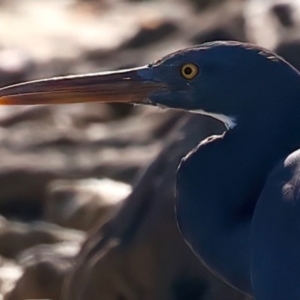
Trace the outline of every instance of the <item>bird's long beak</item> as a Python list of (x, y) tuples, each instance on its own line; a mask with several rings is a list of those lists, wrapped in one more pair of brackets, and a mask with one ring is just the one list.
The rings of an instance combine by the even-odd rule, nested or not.
[(150, 66), (143, 67), (119, 71), (60, 77), (27, 82), (6, 87), (0, 89), (0, 105), (25, 105), (63, 103), (105, 102), (128, 102), (137, 103), (145, 101), (151, 93), (166, 89), (166, 85), (161, 82), (153, 80), (152, 74), (153, 70)]

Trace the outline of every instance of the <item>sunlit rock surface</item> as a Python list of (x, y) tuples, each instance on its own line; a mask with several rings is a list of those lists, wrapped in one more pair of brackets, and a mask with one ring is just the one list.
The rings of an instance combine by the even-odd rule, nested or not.
[(27, 224), (18, 222), (8, 221), (1, 219), (0, 240), (0, 255), (9, 258), (15, 258), (24, 250), (40, 244), (53, 244), (66, 241), (80, 243), (84, 240), (85, 234), (79, 231), (67, 229), (51, 224), (44, 222), (36, 222)]
[(7, 293), (4, 299), (9, 300), (36, 299), (60, 299), (64, 278), (70, 270), (75, 256), (78, 252), (80, 248), (80, 244), (72, 242), (63, 242), (53, 245), (39, 245), (28, 249), (20, 254), (18, 261), (23, 270), (23, 272), (14, 288)]
[(67, 227), (84, 230), (90, 230), (102, 220), (102, 222), (109, 219), (120, 205), (124, 199), (128, 196), (131, 191), (131, 186), (127, 184), (107, 179), (97, 180), (98, 179), (79, 180), (67, 181), (65, 180), (55, 181), (51, 184), (47, 201), (45, 208), (45, 219), (56, 224)]

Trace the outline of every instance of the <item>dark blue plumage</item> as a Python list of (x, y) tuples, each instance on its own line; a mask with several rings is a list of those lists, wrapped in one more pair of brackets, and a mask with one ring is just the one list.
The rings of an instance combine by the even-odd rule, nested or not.
[(208, 138), (182, 160), (178, 170), (176, 189), (176, 215), (181, 233), (196, 255), (216, 274), (235, 287), (259, 300), (300, 299), (300, 149), (300, 75), (295, 69), (275, 54), (255, 46), (233, 42), (214, 42), (179, 51), (145, 67), (117, 72), (93, 74), (85, 76), (64, 77), (27, 83), (0, 89), (0, 104), (26, 104), (101, 101), (114, 101), (150, 104), (208, 114), (224, 122), (227, 128), (223, 135)]

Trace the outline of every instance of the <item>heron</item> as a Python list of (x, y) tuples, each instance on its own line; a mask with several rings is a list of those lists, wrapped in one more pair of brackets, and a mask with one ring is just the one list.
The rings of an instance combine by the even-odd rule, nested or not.
[(300, 300), (300, 109), (300, 73), (286, 61), (272, 52), (254, 45), (232, 41), (206, 43), (181, 50), (168, 55), (151, 64), (136, 68), (118, 71), (51, 78), (17, 84), (0, 89), (0, 105), (15, 105), (88, 102), (118, 102), (151, 105), (183, 110), (210, 116), (224, 123), (224, 133), (207, 138), (183, 158), (177, 171), (175, 204), (175, 211), (179, 229), (185, 241), (199, 258), (213, 273), (232, 286), (258, 300)]

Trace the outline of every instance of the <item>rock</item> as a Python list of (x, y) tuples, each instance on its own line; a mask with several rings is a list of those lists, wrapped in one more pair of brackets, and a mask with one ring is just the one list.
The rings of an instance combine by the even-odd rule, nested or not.
[(267, 2), (262, 2), (251, 0), (253, 1), (249, 1), (245, 9), (246, 27), (248, 32), (248, 36), (251, 41), (272, 50), (281, 56), (300, 71), (300, 56), (299, 52), (300, 48), (300, 37), (299, 33), (300, 25), (300, 8), (299, 1), (295, 0), (278, 0)]
[(5, 48), (0, 50), (0, 78), (1, 86), (12, 84), (26, 80), (29, 76), (29, 75), (34, 69), (34, 63), (32, 59), (24, 52), (18, 49)]
[(225, 2), (229, 0), (189, 0), (190, 4), (198, 11), (202, 11), (209, 8), (225, 3)]
[(207, 42), (215, 41), (220, 40), (218, 41), (224, 40), (222, 41), (231, 40), (236, 40), (236, 39), (231, 33), (231, 32), (223, 28), (219, 27), (220, 28), (216, 28), (209, 31), (205, 31), (204, 33), (200, 33), (192, 37), (191, 42), (194, 44), (199, 44)]
[(244, 9), (245, 23), (245, 28), (248, 41), (259, 45), (268, 49), (274, 49), (279, 41), (279, 34), (277, 26), (277, 21), (273, 14), (270, 13), (270, 1), (260, 1), (250, 0), (246, 2)]
[(18, 222), (7, 221), (3, 218), (1, 218), (0, 229), (0, 255), (9, 258), (14, 258), (18, 255), (24, 250), (40, 244), (51, 244), (68, 241), (71, 241), (79, 243), (83, 241), (85, 235), (79, 231), (64, 229), (58, 226), (53, 225), (48, 223), (41, 222), (37, 222), (29, 224), (22, 223)]
[(277, 3), (279, 4), (275, 4), (271, 9), (271, 10), (277, 18), (282, 26), (287, 27), (293, 27), (295, 24), (293, 13), (293, 8), (290, 4), (286, 3)]
[[(7, 29), (0, 32), (0, 38), (2, 49), (19, 49), (33, 59), (35, 67), (33, 71), (27, 74), (27, 79), (46, 77), (71, 73), (95, 72), (112, 68), (118, 68), (128, 62), (128, 58), (122, 56), (123, 45), (141, 47), (144, 42), (148, 44), (160, 41), (165, 37), (170, 35), (177, 30), (177, 21), (187, 18), (187, 5), (175, 2), (161, 1), (144, 1), (144, 3), (137, 3), (121, 0), (86, 0), (70, 1), (66, 0), (37, 2), (33, 0), (22, 2), (11, 0), (1, 6), (0, 19), (0, 27)], [(146, 63), (145, 54), (141, 51), (136, 55), (127, 55), (133, 60), (129, 63), (136, 65)], [(87, 57), (96, 53), (101, 59), (96, 63), (90, 63)], [(14, 21), (18, 19), (18, 27)], [(51, 22), (55, 17), (55, 23)], [(161, 55), (164, 49), (160, 51)]]
[(191, 30), (192, 34), (189, 40), (193, 44), (199, 44), (219, 40), (231, 40), (246, 41), (245, 25), (245, 21), (244, 16), (243, 7), (242, 3), (236, 2), (225, 4), (217, 7), (210, 11), (199, 14), (198, 25), (201, 21), (201, 26), (194, 25)]
[(22, 275), (23, 271), (21, 267), (12, 260), (9, 260), (1, 257), (0, 260), (0, 299), (2, 300), (4, 296), (5, 295), (11, 291), (14, 287), (17, 281)]
[(280, 43), (275, 49), (275, 52), (281, 56), (296, 68), (300, 71), (300, 39), (298, 40), (294, 40)]
[(160, 20), (155, 20), (157, 21), (147, 22), (141, 25), (139, 32), (138, 30), (135, 36), (134, 36), (123, 44), (123, 48), (136, 48), (148, 46), (148, 45), (159, 41), (163, 39), (176, 32), (178, 29), (174, 22), (165, 20), (166, 21)]
[(246, 4), (244, 10), (246, 29), (249, 42), (250, 41), (271, 50), (275, 51), (281, 44), (292, 43), (300, 38), (299, 34), (300, 22), (299, 16), (300, 14), (300, 3), (296, 0), (287, 0), (261, 1), (249, 0)]
[(131, 187), (127, 184), (106, 179), (99, 180), (93, 179), (89, 179), (87, 180), (67, 180), (55, 181), (51, 183), (49, 188), (48, 197), (45, 208), (45, 219), (50, 222), (63, 226), (83, 230), (89, 230), (101, 221), (107, 220), (111, 217), (117, 206), (121, 205), (121, 201), (127, 197), (131, 190)]
[(87, 240), (76, 260), (76, 264), (65, 283), (63, 300), (94, 300), (103, 299), (107, 300), (124, 299), (130, 300), (137, 299), (174, 299), (178, 300), (182, 299), (229, 300), (246, 299), (243, 295), (229, 287), (213, 276), (199, 261), (184, 242), (177, 229), (174, 210), (174, 195), (175, 175), (180, 159), (202, 139), (209, 134), (224, 130), (220, 124), (210, 119), (196, 116), (186, 118), (183, 117), (168, 140), (164, 149), (145, 171), (115, 217), (94, 231)]
[(62, 284), (65, 276), (72, 265), (72, 260), (79, 250), (79, 246), (78, 243), (60, 243), (62, 244), (50, 245), (42, 245), (31, 248), (25, 251), (20, 255), (19, 262), (24, 270), (22, 276), (20, 277), (12, 291), (5, 296), (5, 300), (41, 299), (46, 299), (59, 300), (62, 288)]

